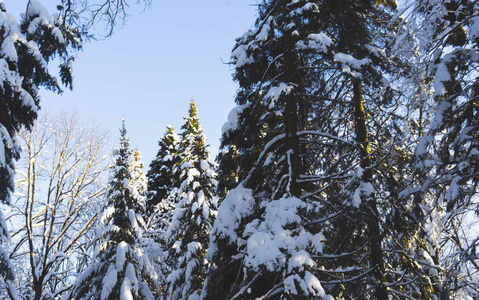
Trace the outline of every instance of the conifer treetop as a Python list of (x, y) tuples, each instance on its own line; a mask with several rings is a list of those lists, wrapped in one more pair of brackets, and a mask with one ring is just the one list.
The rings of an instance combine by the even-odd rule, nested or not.
[(155, 158), (149, 165), (149, 169), (147, 174), (148, 182), (147, 209), (149, 214), (153, 213), (155, 209), (154, 207), (166, 199), (172, 190), (179, 187), (179, 176), (175, 170), (178, 166), (179, 162), (179, 136), (175, 133), (172, 125), (166, 125), (166, 131), (162, 137), (158, 142), (159, 148)]
[(190, 103), (189, 113), (188, 117), (183, 118), (185, 121), (182, 127), (183, 131), (182, 135), (185, 135), (193, 133), (201, 133), (202, 131), (201, 124), (200, 126), (199, 119), (197, 109), (194, 100), (192, 99)]

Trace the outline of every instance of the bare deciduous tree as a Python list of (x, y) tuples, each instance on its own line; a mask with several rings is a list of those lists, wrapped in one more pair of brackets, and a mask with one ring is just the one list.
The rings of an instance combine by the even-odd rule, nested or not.
[(47, 115), (37, 122), (32, 131), (23, 131), (19, 135), (23, 150), (22, 158), (17, 167), (16, 192), (13, 198), (12, 209), (7, 216), (12, 225), (12, 244), (11, 259), (17, 270), (17, 290), (26, 299), (56, 299), (64, 292), (68, 290), (77, 273), (83, 269), (88, 260), (88, 251), (91, 235), (90, 228), (95, 223), (98, 202), (102, 199), (107, 179), (107, 134), (93, 128), (83, 127), (73, 114), (64, 114), (57, 118)]
[(94, 25), (99, 23), (105, 26), (105, 34), (107, 37), (112, 35), (117, 23), (124, 24), (128, 16), (128, 12), (131, 2), (135, 2), (136, 5), (142, 5), (144, 9), (148, 8), (151, 4), (151, 0), (62, 0), (57, 2), (64, 21), (74, 25), (82, 30), (82, 32), (87, 33), (91, 30)]

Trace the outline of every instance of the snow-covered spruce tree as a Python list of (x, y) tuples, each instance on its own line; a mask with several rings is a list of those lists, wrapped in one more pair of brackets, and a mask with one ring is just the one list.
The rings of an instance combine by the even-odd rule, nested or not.
[[(478, 283), (479, 269), (478, 257), (474, 254), (479, 246), (476, 227), (471, 226), (471, 222), (478, 222), (475, 213), (479, 204), (477, 200), (479, 173), (478, 155), (479, 147), (479, 78), (477, 72), (479, 65), (479, 3), (475, 1), (404, 1), (406, 14), (398, 42), (398, 52), (402, 55), (408, 55), (407, 59), (414, 62), (414, 68), (411, 78), (415, 93), (411, 96), (411, 106), (418, 106), (425, 116), (430, 116), (430, 122), (425, 117), (420, 120), (421, 133), (418, 137), (418, 143), (415, 153), (414, 176), (409, 188), (401, 194), (405, 197), (414, 197), (420, 212), (427, 221), (427, 226), (417, 234), (417, 239), (421, 241), (411, 253), (422, 256), (424, 268), (430, 272), (431, 289), (430, 296), (442, 299), (457, 298), (464, 296), (478, 297), (479, 289)], [(406, 51), (406, 44), (413, 44), (413, 51)]]
[[(20, 154), (20, 149), (16, 139), (16, 133), (23, 127), (29, 128), (37, 116), (40, 100), (37, 89), (42, 86), (55, 91), (61, 92), (60, 84), (50, 73), (48, 69), (48, 63), (52, 57), (56, 56), (60, 58), (60, 72), (61, 82), (67, 86), (71, 85), (71, 64), (72, 58), (70, 54), (72, 48), (79, 48), (81, 44), (79, 35), (77, 31), (68, 27), (58, 16), (48, 14), (44, 8), (36, 1), (29, 1), (24, 17), (19, 24), (15, 18), (7, 12), (6, 6), (3, 0), (0, 3), (0, 66), (2, 75), (0, 81), (0, 202), (8, 204), (14, 187), (14, 161), (18, 159)], [(13, 279), (13, 273), (7, 259), (7, 254), (0, 244), (0, 276), (8, 280)], [(2, 217), (0, 214), (0, 239), (3, 244), (8, 238), (8, 232)]]
[(142, 216), (145, 208), (144, 197), (141, 190), (145, 183), (132, 180), (136, 177), (140, 178), (144, 177), (139, 168), (139, 160), (133, 159), (126, 134), (124, 122), (121, 129), (120, 147), (115, 154), (115, 164), (112, 168), (112, 172), (103, 210), (100, 216), (96, 249), (91, 264), (83, 273), (79, 275), (71, 297), (75, 299), (154, 299), (156, 274), (148, 258), (138, 245), (143, 231), (143, 223)]
[(388, 299), (391, 295), (406, 295), (413, 298), (431, 287), (427, 272), (416, 257), (410, 258), (406, 251), (410, 247), (402, 241), (412, 240), (417, 228), (423, 226), (423, 220), (414, 215), (412, 200), (400, 198), (399, 193), (405, 188), (403, 180), (409, 175), (407, 167), (412, 154), (412, 137), (407, 133), (408, 121), (404, 100), (393, 87), (398, 86), (395, 72), (402, 72), (403, 64), (390, 54), (390, 39), (394, 37), (395, 24), (391, 19), (396, 7), (394, 1), (263, 1), (259, 8), (259, 16), (254, 29), (238, 39), (232, 54), (232, 61), (236, 68), (235, 77), (240, 86), (236, 99), (238, 106), (229, 117), (219, 158), (220, 188), (227, 189), (238, 184), (222, 202), (213, 228), (210, 249), (212, 267), (202, 294), (205, 299), (227, 298), (232, 299), (309, 299), (313, 297), (364, 298)]
[(151, 162), (149, 170), (147, 174), (148, 182), (147, 205), (145, 220), (147, 227), (143, 243), (145, 250), (157, 269), (157, 273), (159, 277), (159, 292), (164, 294), (166, 283), (166, 278), (170, 272), (170, 267), (167, 263), (168, 252), (166, 248), (167, 243), (166, 234), (173, 215), (176, 202), (176, 189), (180, 187), (179, 168), (179, 163), (180, 157), (178, 152), (179, 138), (171, 125), (168, 125), (165, 133), (159, 142), (159, 148), (156, 158)]
[(189, 112), (182, 127), (180, 146), (181, 159), (180, 172), (181, 185), (176, 193), (177, 202), (172, 220), (167, 233), (170, 252), (168, 262), (171, 267), (171, 272), (168, 277), (167, 299), (197, 299), (202, 288), (208, 266), (206, 258), (206, 252), (209, 246), (209, 235), (216, 213), (216, 200), (213, 194), (217, 183), (216, 179), (215, 166), (209, 162), (209, 152), (205, 136), (201, 127), (194, 102), (191, 101)]
[(155, 207), (156, 206), (166, 199), (173, 189), (179, 187), (179, 180), (178, 175), (174, 171), (178, 164), (180, 158), (178, 152), (179, 137), (175, 134), (172, 126), (168, 125), (165, 133), (159, 142), (159, 149), (155, 159), (151, 162), (147, 176), (148, 180), (147, 213), (149, 214), (153, 212)]

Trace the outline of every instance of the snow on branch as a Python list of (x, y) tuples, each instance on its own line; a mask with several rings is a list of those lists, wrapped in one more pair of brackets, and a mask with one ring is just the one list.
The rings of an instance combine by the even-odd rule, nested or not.
[(264, 158), (265, 154), (268, 152), (269, 148), (277, 142), (285, 138), (287, 134), (283, 133), (281, 134), (279, 134), (272, 139), (265, 145), (263, 150), (258, 157), (258, 158), (256, 162), (256, 166), (252, 168), (252, 169), (247, 177), (244, 181), (244, 182), (248, 182), (249, 179), (254, 171), (255, 171), (256, 167), (260, 165), (260, 161)]
[(334, 55), (334, 60), (338, 62), (342, 65), (342, 72), (348, 74), (349, 74), (356, 78), (362, 78), (362, 74), (358, 71), (361, 71), (362, 67), (366, 65), (371, 63), (371, 60), (367, 58), (360, 59), (360, 60), (355, 58), (351, 55), (339, 52), (335, 54)]
[(227, 137), (231, 131), (238, 129), (239, 123), (239, 116), (244, 110), (246, 108), (251, 104), (249, 103), (246, 104), (237, 106), (232, 109), (229, 113), (227, 117), (227, 122), (224, 123), (222, 127), (222, 133)]
[(338, 142), (352, 146), (354, 146), (355, 145), (348, 141), (340, 138), (336, 136), (323, 132), (308, 130), (304, 130), (306, 131), (301, 131), (297, 132), (298, 137), (299, 136), (308, 135), (314, 135), (323, 137), (334, 140), (338, 141)]
[[(236, 242), (238, 239), (237, 231), (240, 225), (243, 221), (245, 217), (251, 214), (255, 201), (252, 194), (252, 190), (245, 188), (240, 184), (238, 187), (230, 191), (219, 207), (217, 217), (213, 225), (212, 236), (219, 238), (226, 238), (231, 242)], [(215, 250), (212, 246), (207, 254), (210, 256), (214, 254)]]
[(301, 40), (296, 43), (296, 49), (299, 50), (312, 50), (321, 53), (325, 53), (328, 51), (328, 47), (330, 47), (332, 43), (332, 39), (325, 34), (323, 33), (310, 33), (305, 40)]
[(270, 101), (269, 106), (270, 110), (274, 108), (275, 104), (279, 99), (282, 94), (287, 95), (292, 91), (295, 86), (296, 85), (287, 84), (282, 82), (277, 86), (272, 86), (268, 91), (264, 98), (268, 101), (269, 100)]

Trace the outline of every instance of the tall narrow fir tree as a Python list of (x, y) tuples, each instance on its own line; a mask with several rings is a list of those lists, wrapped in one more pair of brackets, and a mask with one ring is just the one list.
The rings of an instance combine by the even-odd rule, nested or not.
[(157, 276), (148, 258), (139, 246), (143, 231), (143, 224), (142, 215), (145, 209), (144, 190), (139, 189), (146, 183), (134, 181), (144, 178), (139, 168), (139, 156), (132, 160), (132, 153), (129, 147), (129, 141), (126, 136), (127, 131), (123, 120), (121, 130), (120, 147), (115, 154), (115, 163), (113, 167), (108, 189), (106, 195), (105, 204), (99, 220), (99, 227), (97, 233), (97, 245), (91, 265), (78, 277), (71, 296), (75, 299), (99, 299), (103, 300), (124, 299), (144, 299), (153, 300), (156, 287), (155, 283)]
[(213, 193), (217, 183), (215, 179), (216, 175), (214, 167), (209, 161), (209, 151), (206, 144), (206, 138), (200, 125), (195, 103), (191, 101), (189, 113), (182, 127), (180, 146), (181, 163), (180, 168), (180, 176), (181, 184), (176, 194), (177, 202), (172, 220), (167, 233), (168, 241), (168, 248), (170, 252), (169, 260), (172, 270), (167, 279), (168, 287), (167, 299), (197, 299), (202, 289), (209, 263), (206, 259), (206, 253), (209, 246), (209, 235), (216, 213), (216, 200)]
[(180, 185), (179, 170), (180, 157), (179, 152), (179, 138), (171, 125), (168, 125), (165, 133), (159, 142), (159, 149), (156, 157), (151, 163), (147, 174), (148, 182), (147, 205), (145, 220), (147, 224), (146, 236), (144, 240), (144, 248), (155, 265), (159, 278), (159, 291), (162, 296), (165, 296), (166, 282), (166, 278), (171, 271), (171, 267), (168, 263), (168, 254), (166, 233), (171, 222), (175, 207), (176, 201), (176, 192)]

